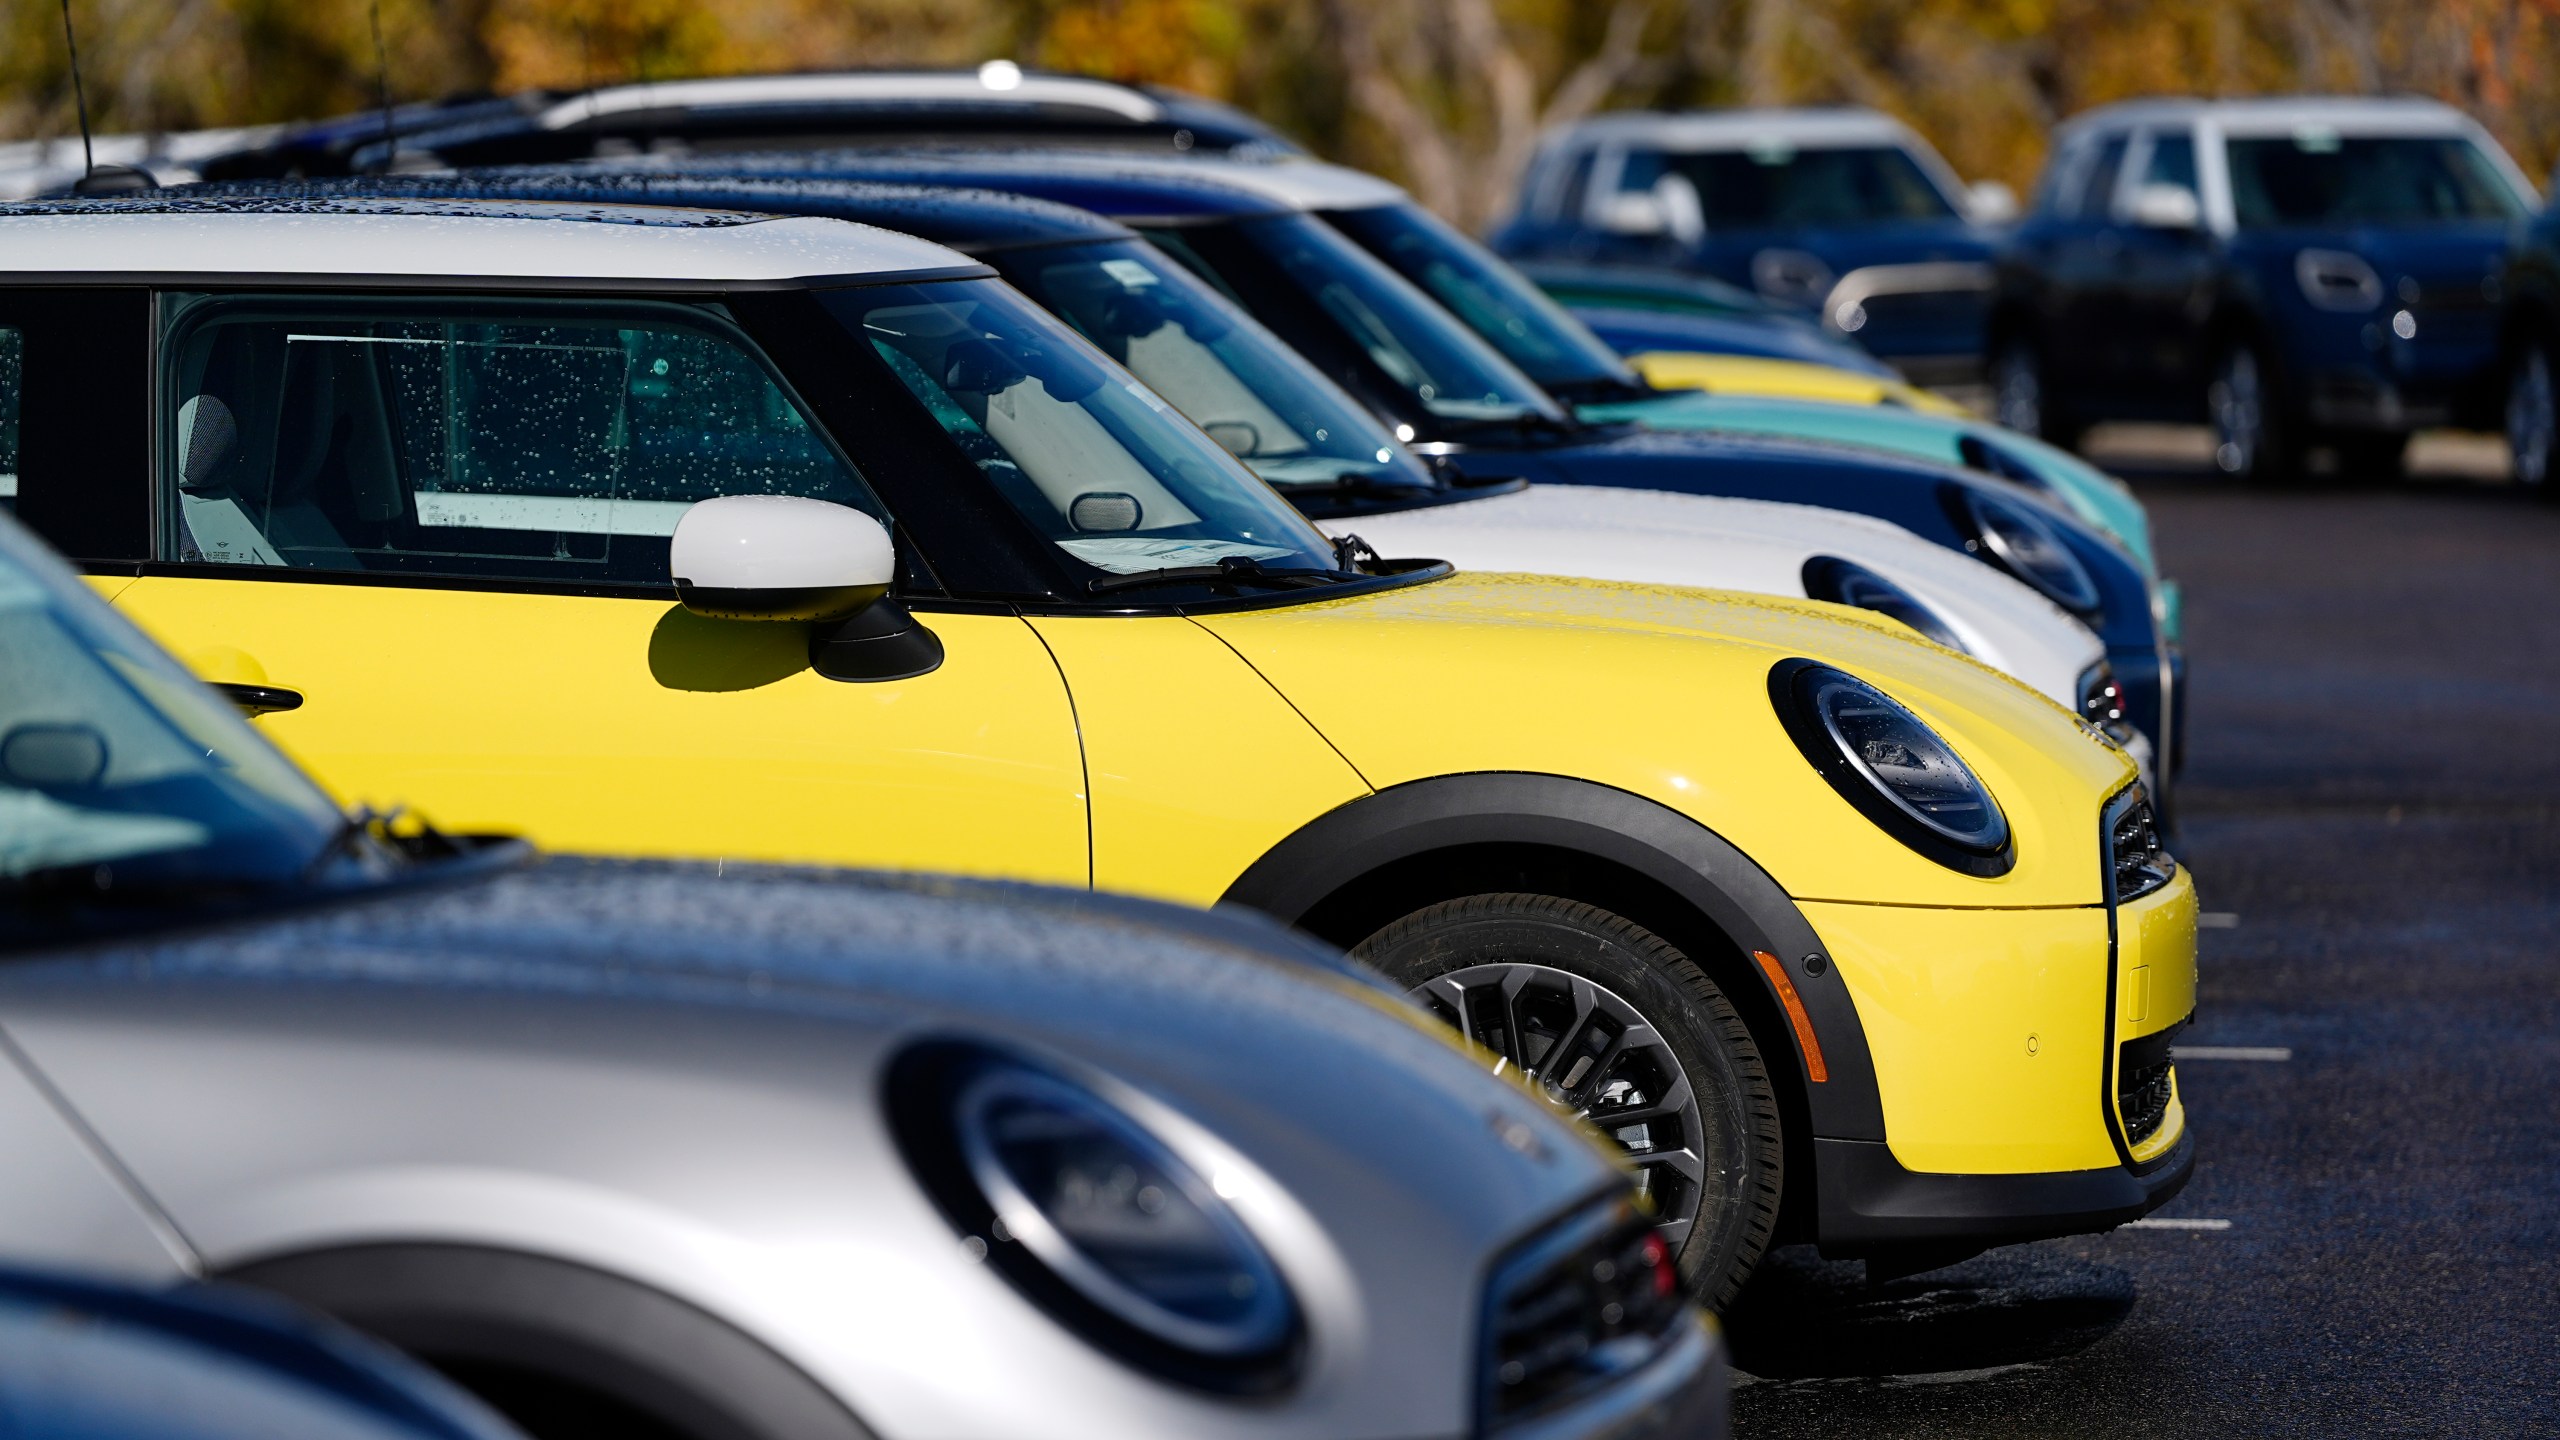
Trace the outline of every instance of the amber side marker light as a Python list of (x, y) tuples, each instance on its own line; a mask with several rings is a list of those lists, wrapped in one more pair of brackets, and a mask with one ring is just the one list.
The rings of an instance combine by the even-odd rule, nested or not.
[(1804, 1056), (1809, 1078), (1814, 1083), (1827, 1082), (1827, 1066), (1807, 1011), (1782, 962), (1770, 952), (1754, 951), (1754, 958), (1776, 991), (1791, 1023)]

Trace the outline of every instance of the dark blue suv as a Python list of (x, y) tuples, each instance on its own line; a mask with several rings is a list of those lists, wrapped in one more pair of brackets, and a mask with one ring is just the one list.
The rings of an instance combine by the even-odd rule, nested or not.
[(1988, 225), (2007, 218), (2015, 199), (1996, 183), (1967, 189), (1919, 135), (1881, 113), (1851, 109), (1769, 109), (1669, 114), (1626, 112), (1603, 115), (1557, 131), (1543, 142), (1524, 179), (1514, 212), (1490, 237), (1494, 248), (1513, 259), (1653, 266), (1713, 277), (1815, 319), (1834, 335), (1850, 338), (1923, 384), (1972, 377), (1998, 236)]
[(2003, 256), (1987, 348), (1999, 419), (2067, 446), (2097, 421), (2209, 422), (2219, 470), (2236, 477), (2282, 478), (2300, 472), (2313, 449), (2328, 449), (2343, 475), (2396, 473), (2410, 432), (2430, 426), (2496, 427), (2502, 415), (2498, 275), (2511, 229), (2531, 211), (2533, 188), (2493, 139), (2461, 113), (2429, 101), (2292, 99), (2226, 102), (2144, 101), (2097, 109), (2060, 130), (2031, 212)]

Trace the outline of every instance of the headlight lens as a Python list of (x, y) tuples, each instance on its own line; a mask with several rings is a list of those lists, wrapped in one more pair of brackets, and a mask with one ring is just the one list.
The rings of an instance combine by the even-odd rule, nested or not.
[(962, 1243), (1063, 1322), (1123, 1358), (1172, 1379), (1225, 1392), (1259, 1393), (1277, 1388), (1294, 1375), (1300, 1327), (1297, 1303), (1269, 1255), (1207, 1180), (1140, 1121), (1093, 1090), (1021, 1058), (961, 1043), (936, 1043), (910, 1050), (891, 1071), (891, 1115), (909, 1162), (964, 1237)]
[(1836, 556), (1818, 555), (1808, 559), (1801, 574), (1808, 597), (1871, 610), (1898, 621), (1931, 640), (1961, 653), (1970, 653), (1944, 620), (1920, 599), (1870, 569)]
[(2125, 717), (2125, 697), (2120, 683), (2108, 662), (2101, 660), (2080, 675), (2077, 690), (2079, 712), (2085, 721), (2121, 745), (2129, 740), (2134, 732)]
[(1923, 721), (1873, 686), (1831, 666), (1800, 659), (1781, 662), (1770, 674), (1771, 697), (1783, 722), (1807, 759), (1850, 803), (1884, 829), (1929, 858), (1969, 874), (1988, 877), (2006, 873), (2014, 864), (2009, 826), (1995, 799), (1954, 750)]
[(2042, 518), (2025, 505), (1968, 486), (1957, 492), (1960, 514), (1972, 536), (1966, 548), (2018, 577), (2067, 609), (2083, 615), (2095, 614), (2102, 602), (2095, 580), (2060, 535)]

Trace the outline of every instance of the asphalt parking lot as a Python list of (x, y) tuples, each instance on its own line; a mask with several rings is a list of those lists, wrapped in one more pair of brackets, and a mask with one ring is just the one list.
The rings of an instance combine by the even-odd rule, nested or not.
[(2185, 582), (2193, 709), (2180, 853), (2199, 879), (2207, 914), (2199, 1017), (2179, 1068), (2202, 1148), (2198, 1176), (2157, 1218), (2111, 1235), (2009, 1248), (1942, 1271), (1869, 1289), (1860, 1267), (1782, 1251), (1748, 1292), (1729, 1325), (1739, 1363), (1756, 1377), (1736, 1393), (1736, 1431), (1745, 1437), (2547, 1435), (2560, 1433), (2560, 839), (2560, 512), (2487, 478), (2458, 444), (2418, 458), (2420, 476), (2385, 488), (2236, 491), (2180, 466), (2173, 446), (2136, 471), (2167, 572)]

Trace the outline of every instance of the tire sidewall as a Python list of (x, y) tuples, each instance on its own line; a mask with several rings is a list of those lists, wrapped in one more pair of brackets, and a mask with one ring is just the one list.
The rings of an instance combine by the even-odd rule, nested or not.
[(1481, 896), (1420, 911), (1386, 927), (1354, 949), (1354, 954), (1408, 990), (1452, 972), (1487, 963), (1537, 964), (1580, 977), (1615, 993), (1653, 1026), (1684, 1070), (1709, 1134), (1698, 1137), (1704, 1174), (1696, 1199), (1696, 1221), (1678, 1259), (1682, 1277), (1712, 1307), (1729, 1299), (1765, 1247), (1773, 1223), (1780, 1161), (1774, 1090), (1759, 1052), (1720, 987), (1673, 947), (1605, 910), (1569, 904), (1544, 914), (1530, 908), (1548, 896)]

